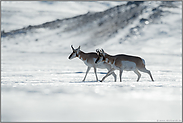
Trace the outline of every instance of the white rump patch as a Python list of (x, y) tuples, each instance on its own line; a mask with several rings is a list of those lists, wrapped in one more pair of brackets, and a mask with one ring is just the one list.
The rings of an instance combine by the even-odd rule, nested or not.
[(145, 65), (145, 61), (146, 60), (142, 59), (143, 64)]

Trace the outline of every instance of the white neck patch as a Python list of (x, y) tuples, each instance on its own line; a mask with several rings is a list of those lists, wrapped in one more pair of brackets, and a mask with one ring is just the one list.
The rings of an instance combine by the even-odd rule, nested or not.
[(115, 61), (114, 59), (113, 65), (115, 65)]
[(108, 58), (106, 58), (106, 62), (108, 62)]

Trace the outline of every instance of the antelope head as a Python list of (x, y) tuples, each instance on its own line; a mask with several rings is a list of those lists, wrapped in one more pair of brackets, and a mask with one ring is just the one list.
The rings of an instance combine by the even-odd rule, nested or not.
[(71, 44), (71, 47), (73, 51), (70, 55), (69, 58), (70, 59), (74, 59), (72, 58), (78, 57), (78, 53), (80, 52), (80, 46), (76, 49), (75, 50)]
[(105, 62), (105, 53), (103, 49), (102, 48), (99, 52), (99, 49), (96, 50), (98, 57), (95, 62), (97, 64), (101, 62)]

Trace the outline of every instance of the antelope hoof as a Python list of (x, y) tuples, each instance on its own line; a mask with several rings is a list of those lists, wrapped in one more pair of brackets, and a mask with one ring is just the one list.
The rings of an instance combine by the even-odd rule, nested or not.
[(99, 81), (102, 82), (102, 80)]

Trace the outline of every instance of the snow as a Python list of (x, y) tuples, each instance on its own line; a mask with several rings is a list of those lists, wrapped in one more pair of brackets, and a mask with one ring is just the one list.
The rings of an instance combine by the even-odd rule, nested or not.
[(86, 14), (88, 12), (97, 12), (105, 10), (111, 7), (125, 3), (127, 3), (125, 1), (121, 2), (108, 1), (88, 2), (90, 1), (84, 2), (64, 1), (23, 1), (2, 1), (2, 7), (1, 12), (2, 10), (2, 16), (1, 21), (3, 25), (2, 24), (1, 30), (9, 31), (14, 29), (21, 28), (22, 28), (29, 25), (36, 25), (44, 23), (50, 21), (54, 21), (52, 20), (67, 18), (82, 14)]
[[(35, 32), (24, 35), (19, 35), (13, 38), (7, 37), (1, 38), (1, 47), (2, 49), (1, 60), (1, 121), (6, 122), (78, 122), (94, 122), (98, 121), (109, 122), (160, 122), (182, 122), (182, 116), (182, 33), (182, 6), (179, 2), (179, 8), (170, 9), (171, 12), (177, 14), (170, 14), (161, 18), (162, 23), (150, 23), (142, 29), (142, 35), (132, 37), (119, 44), (120, 38), (126, 35), (131, 27), (138, 25), (138, 20), (123, 29), (119, 30), (116, 36), (94, 46), (90, 45), (85, 45), (90, 37), (93, 30), (78, 35), (78, 31), (73, 31), (69, 33), (61, 33), (61, 37), (57, 34), (63, 29), (61, 28), (53, 30), (41, 28)], [(7, 13), (2, 14), (3, 19), (7, 19), (9, 24), (2, 23), (3, 29), (11, 30), (34, 24), (38, 24), (60, 18), (65, 18), (86, 13), (89, 11), (102, 11), (113, 6), (118, 5), (118, 2), (72, 2), (68, 3), (62, 2), (53, 3), (35, 2), (29, 2), (29, 6), (26, 2), (11, 2), (9, 3), (4, 1), (2, 4), (2, 10), (10, 10), (9, 14), (20, 11), (22, 14), (9, 17)], [(87, 67), (82, 60), (77, 58), (70, 60), (68, 58), (72, 51), (70, 44), (76, 48), (81, 44), (81, 50), (85, 52), (95, 52), (95, 49), (102, 48), (108, 53), (112, 55), (122, 53), (140, 56), (145, 60), (146, 68), (150, 70), (155, 81), (153, 83), (148, 74), (140, 72), (141, 76), (139, 82), (136, 82), (137, 76), (133, 71), (124, 71), (122, 77), (123, 82), (119, 82), (119, 71), (114, 71), (117, 75), (117, 82), (114, 82), (113, 76), (110, 76), (102, 82), (96, 82), (93, 67), (89, 72), (84, 83), (83, 81)], [(100, 81), (107, 73), (107, 69), (97, 69), (97, 74)], [(62, 12), (66, 9), (67, 14), (48, 14), (51, 13)], [(38, 14), (41, 8), (45, 10), (43, 15)], [(160, 3), (153, 2), (151, 6), (155, 6)], [(31, 15), (24, 14), (31, 10)], [(32, 23), (28, 18), (33, 18)], [(25, 23), (19, 23), (18, 19)], [(67, 3), (68, 10), (65, 8)], [(60, 9), (61, 5), (64, 9)], [(24, 12), (27, 7), (28, 9)], [(75, 11), (70, 10), (75, 9)]]
[[(48, 121), (52, 122), (67, 121), (73, 122), (74, 121), (124, 121), (153, 121), (155, 122), (159, 120), (181, 120), (181, 71), (180, 62), (178, 62), (165, 68), (162, 64), (154, 65), (146, 65), (151, 71), (156, 82), (151, 82), (149, 75), (143, 73), (140, 82), (136, 82), (137, 76), (132, 72), (123, 72), (123, 83), (119, 82), (119, 77), (117, 77), (117, 82), (113, 82), (113, 77), (111, 76), (102, 83), (98, 82), (95, 82), (95, 78), (93, 70), (92, 68), (86, 79), (86, 82), (81, 82), (85, 74), (86, 67), (82, 61), (78, 59), (68, 60), (66, 55), (55, 54), (19, 53), (2, 53), (2, 76), (1, 80), (2, 92), (2, 100), (1, 104), (2, 110), (2, 121), (12, 121), (16, 122), (27, 121), (44, 121), (44, 122)], [(106, 74), (102, 73), (107, 71), (103, 69), (99, 69), (97, 73), (100, 79)], [(181, 57), (172, 57), (179, 61), (181, 61)], [(169, 60), (169, 56), (163, 57), (165, 61)]]

